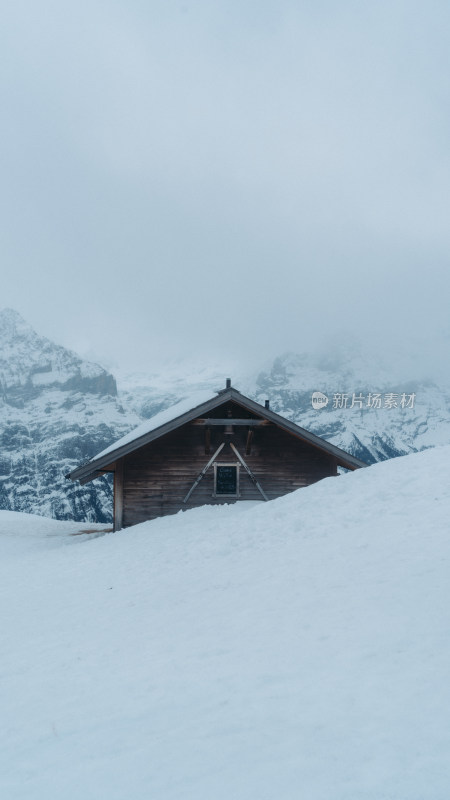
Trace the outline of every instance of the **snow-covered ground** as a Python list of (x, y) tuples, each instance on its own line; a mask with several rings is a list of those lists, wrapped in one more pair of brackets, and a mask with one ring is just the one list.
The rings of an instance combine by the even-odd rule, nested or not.
[(80, 800), (300, 800), (448, 800), (450, 793), (450, 450), (448, 446), (378, 464), (367, 469), (324, 481), (267, 504), (205, 507), (148, 523), (114, 534), (80, 533), (86, 526), (0, 511), (1, 629), (0, 689), (1, 695), (0, 796), (12, 800)]

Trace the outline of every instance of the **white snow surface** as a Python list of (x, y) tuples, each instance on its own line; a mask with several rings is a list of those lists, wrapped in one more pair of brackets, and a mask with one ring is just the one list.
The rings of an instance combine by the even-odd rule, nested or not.
[(166, 409), (156, 414), (132, 430), (127, 434), (99, 453), (91, 460), (95, 460), (151, 432), (182, 415), (199, 405), (209, 400), (214, 396), (211, 391), (204, 391), (204, 390), (190, 394), (182, 400)]
[(344, 476), (330, 478), (266, 504), (204, 507), (103, 536), (77, 533), (82, 525), (0, 511), (0, 558), (2, 605), (0, 678), (1, 740), (0, 796), (12, 800), (59, 798), (66, 800), (188, 800), (448, 800), (450, 788), (450, 484), (448, 479), (449, 445), (385, 462)]

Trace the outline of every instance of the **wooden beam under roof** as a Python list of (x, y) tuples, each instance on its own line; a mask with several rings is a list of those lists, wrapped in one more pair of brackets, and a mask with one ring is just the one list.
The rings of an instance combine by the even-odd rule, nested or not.
[(199, 418), (192, 420), (191, 424), (201, 426), (247, 426), (254, 427), (271, 425), (270, 421), (262, 419), (256, 419), (218, 418)]
[(94, 478), (100, 477), (101, 476), (105, 474), (114, 474), (115, 470), (111, 469), (104, 469), (102, 470), (95, 470), (94, 472), (82, 479), (80, 479), (80, 484), (83, 485), (89, 482)]

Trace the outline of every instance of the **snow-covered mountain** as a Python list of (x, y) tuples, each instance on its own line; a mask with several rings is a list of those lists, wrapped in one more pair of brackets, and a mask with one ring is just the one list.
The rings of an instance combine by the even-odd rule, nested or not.
[[(221, 359), (216, 362), (172, 362), (161, 369), (139, 374), (118, 373), (115, 378), (99, 365), (84, 361), (74, 353), (40, 336), (14, 311), (7, 309), (0, 314), (0, 508), (38, 513), (56, 518), (110, 522), (112, 509), (111, 479), (104, 477), (84, 486), (75, 485), (65, 479), (65, 474), (80, 463), (89, 459), (146, 419), (172, 405), (204, 390), (211, 392), (223, 388), (228, 375), (239, 390), (262, 403), (268, 398), (273, 409), (369, 463), (450, 442), (450, 388), (431, 380), (415, 379), (413, 363), (395, 379), (382, 363), (364, 353), (355, 341), (337, 343), (325, 354), (285, 354), (262, 368), (257, 364), (252, 375)], [(321, 407), (313, 408), (312, 397), (318, 391), (329, 400)]]
[(225, 379), (218, 369), (199, 364), (187, 371), (181, 364), (173, 364), (161, 373), (128, 376), (121, 381), (125, 387), (118, 392), (115, 378), (98, 364), (85, 361), (74, 353), (40, 335), (14, 310), (6, 309), (0, 312), (0, 508), (51, 516), (55, 518), (105, 522), (112, 521), (112, 483), (108, 475), (84, 486), (66, 480), (65, 475), (79, 464), (89, 459), (148, 418), (201, 388), (205, 388), (213, 394), (215, 388), (222, 388)]
[[(450, 443), (450, 389), (429, 379), (415, 377), (413, 369), (406, 371), (404, 379), (392, 378), (392, 370), (364, 356), (359, 347), (344, 345), (323, 357), (304, 354), (288, 354), (275, 360), (271, 367), (259, 374), (252, 389), (252, 395), (261, 403), (265, 397), (270, 398), (271, 408), (356, 456), (369, 463), (422, 450), (436, 445)], [(327, 404), (314, 409), (311, 397), (316, 391), (326, 396)]]
[(80, 462), (88, 459), (105, 446), (120, 432), (124, 433), (141, 420), (130, 412), (126, 414), (118, 399), (115, 378), (99, 365), (85, 362), (75, 354), (39, 335), (14, 310), (6, 309), (0, 315), (0, 508), (37, 513), (61, 519), (67, 518), (107, 521), (111, 518), (111, 486), (109, 478), (101, 478), (96, 485), (74, 486), (64, 478), (66, 472)]
[(60, 798), (67, 800), (231, 800), (448, 800), (450, 781), (450, 641), (449, 637), (450, 489), (448, 478), (449, 446), (376, 464), (368, 469), (325, 480), (268, 503), (205, 507), (148, 522), (115, 534), (83, 533), (84, 526), (4, 511), (0, 512), (0, 586), (4, 596), (0, 674), (0, 796), (9, 800)]

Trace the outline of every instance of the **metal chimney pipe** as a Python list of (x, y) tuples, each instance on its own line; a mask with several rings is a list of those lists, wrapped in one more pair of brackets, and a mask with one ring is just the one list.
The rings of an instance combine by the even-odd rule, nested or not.
[(232, 379), (228, 378), (226, 380), (226, 389), (231, 388), (231, 380)]
[(265, 402), (265, 407), (266, 409), (270, 409), (270, 403), (269, 399), (266, 399)]

